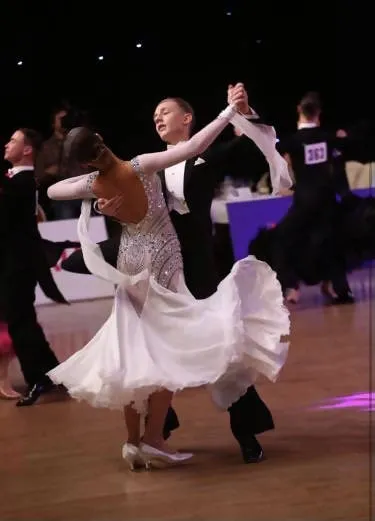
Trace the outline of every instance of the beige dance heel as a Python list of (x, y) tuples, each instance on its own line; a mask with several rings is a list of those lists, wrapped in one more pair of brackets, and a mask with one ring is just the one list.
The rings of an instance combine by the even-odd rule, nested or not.
[(10, 383), (6, 382), (0, 381), (0, 399), (11, 400), (19, 399), (22, 395), (16, 391), (11, 387)]
[(129, 443), (125, 443), (122, 448), (122, 457), (128, 466), (131, 471), (134, 471), (143, 468), (148, 468), (140, 451), (139, 448), (134, 445)]

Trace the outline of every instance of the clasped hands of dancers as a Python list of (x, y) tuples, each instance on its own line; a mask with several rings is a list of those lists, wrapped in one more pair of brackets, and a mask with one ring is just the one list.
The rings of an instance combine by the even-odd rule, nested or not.
[[(203, 153), (238, 113), (235, 100), (210, 123), (187, 141), (162, 152), (139, 155), (130, 161), (124, 161), (115, 156), (98, 135), (84, 127), (72, 129), (68, 134), (64, 146), (65, 159), (94, 167), (96, 172), (58, 182), (49, 188), (48, 194), (51, 199), (84, 199), (78, 226), (78, 233), (85, 262), (90, 272), (116, 285), (112, 314), (87, 346), (47, 373), (53, 382), (64, 385), (72, 397), (98, 407), (124, 409), (128, 438), (122, 449), (122, 456), (131, 469), (180, 463), (191, 458), (193, 454), (177, 452), (167, 446), (163, 437), (164, 422), (174, 393), (183, 389), (205, 385), (215, 387), (218, 383), (235, 378), (236, 370), (248, 371), (249, 377), (242, 385), (236, 380), (229, 390), (231, 403), (235, 403), (247, 390), (250, 378), (254, 382), (260, 373), (274, 382), (287, 359), (288, 343), (281, 342), (281, 337), (289, 334), (289, 315), (283, 303), (283, 295), (275, 274), (268, 265), (250, 256), (237, 262), (212, 297), (196, 301), (185, 284), (180, 244), (170, 218), (157, 172)], [(92, 199), (112, 200), (118, 198), (115, 217), (122, 225), (121, 244), (116, 269), (106, 262), (98, 246), (91, 241), (88, 233)], [(141, 417), (148, 416), (141, 436)]]

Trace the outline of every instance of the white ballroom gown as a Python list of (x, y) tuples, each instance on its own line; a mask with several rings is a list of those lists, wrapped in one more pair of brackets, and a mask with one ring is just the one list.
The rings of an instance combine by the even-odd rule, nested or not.
[[(106, 322), (88, 344), (47, 374), (57, 384), (63, 384), (74, 399), (87, 401), (91, 406), (118, 409), (132, 403), (141, 413), (150, 394), (161, 387), (174, 392), (193, 387), (211, 385), (215, 396), (215, 384), (219, 383), (220, 398), (216, 402), (225, 408), (236, 401), (261, 373), (272, 381), (276, 380), (287, 358), (288, 344), (280, 341), (282, 336), (289, 334), (289, 314), (283, 303), (283, 295), (275, 274), (268, 265), (250, 256), (237, 262), (212, 296), (204, 300), (196, 300), (185, 286), (182, 260), (179, 243), (166, 206), (158, 175), (143, 175), (136, 157), (131, 161), (143, 184), (148, 200), (147, 216), (137, 225), (123, 225), (122, 234), (116, 269), (105, 262), (98, 247), (91, 241), (88, 233), (93, 182), (98, 172), (87, 175), (86, 199), (83, 203), (78, 229), (85, 262), (92, 273), (116, 284), (113, 308)], [(227, 386), (225, 378), (233, 384)]]

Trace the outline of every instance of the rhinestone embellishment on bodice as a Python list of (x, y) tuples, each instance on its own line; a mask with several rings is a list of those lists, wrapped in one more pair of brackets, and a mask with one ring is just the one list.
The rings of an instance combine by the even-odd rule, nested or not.
[[(157, 175), (147, 175), (142, 172), (137, 158), (134, 158), (131, 163), (143, 184), (148, 202), (148, 210), (144, 219), (136, 225), (132, 224), (123, 224), (121, 239), (117, 262), (117, 268), (121, 271), (130, 275), (135, 275), (147, 268), (158, 283), (164, 287), (168, 288), (175, 274), (183, 269), (180, 245), (174, 228), (171, 222), (162, 191), (160, 179)], [(92, 185), (97, 174), (89, 176), (88, 183)]]

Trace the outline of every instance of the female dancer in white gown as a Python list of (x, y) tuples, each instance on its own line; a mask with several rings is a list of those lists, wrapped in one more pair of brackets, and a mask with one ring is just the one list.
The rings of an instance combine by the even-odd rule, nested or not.
[[(286, 359), (288, 344), (280, 342), (281, 336), (289, 334), (289, 315), (283, 304), (282, 291), (274, 273), (266, 264), (250, 257), (237, 262), (228, 277), (220, 284), (216, 293), (206, 300), (195, 300), (185, 285), (180, 247), (162, 192), (158, 171), (201, 154), (217, 137), (236, 113), (235, 108), (228, 106), (217, 118), (186, 142), (162, 152), (140, 155), (128, 162), (120, 162), (104, 144), (100, 156), (107, 154), (110, 160), (90, 162), (99, 167), (98, 172), (61, 181), (48, 189), (48, 196), (53, 199), (84, 199), (78, 231), (86, 264), (91, 273), (117, 284), (111, 316), (87, 345), (47, 374), (55, 383), (63, 384), (75, 399), (84, 400), (94, 406), (118, 409), (124, 408), (129, 441), (123, 446), (123, 456), (130, 466), (149, 466), (161, 460), (169, 464), (188, 459), (193, 455), (174, 452), (165, 446), (162, 433), (165, 416), (174, 393), (185, 388), (213, 384), (239, 364), (251, 371), (254, 379), (261, 373), (274, 382)], [(108, 164), (115, 161), (124, 170), (117, 192), (125, 196), (123, 211), (116, 217), (124, 224), (116, 269), (106, 263), (97, 245), (90, 240), (88, 230), (92, 198), (100, 197), (100, 180), (112, 175)], [(146, 204), (144, 213), (131, 212), (131, 208), (141, 208), (143, 203), (134, 204), (140, 192), (131, 193), (135, 177), (144, 191)], [(148, 419), (143, 437), (140, 433), (140, 413), (147, 413)], [(248, 385), (247, 379), (243, 389), (239, 386), (234, 402), (245, 392)]]

